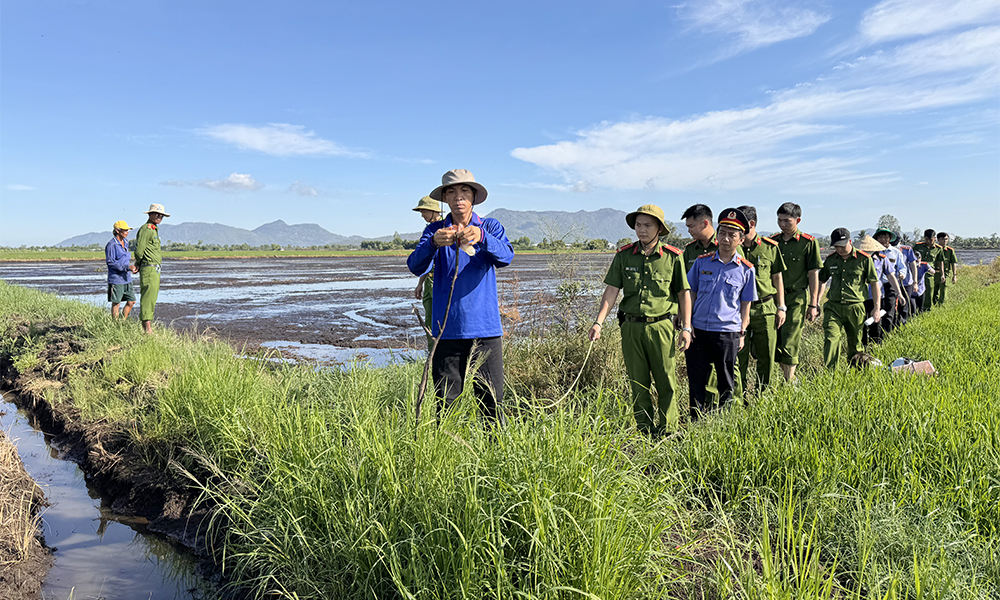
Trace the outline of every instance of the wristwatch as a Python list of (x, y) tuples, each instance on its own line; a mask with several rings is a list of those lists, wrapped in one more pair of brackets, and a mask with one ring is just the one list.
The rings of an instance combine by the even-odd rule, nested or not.
[(686, 327), (682, 327), (682, 331), (685, 332), (692, 333), (693, 335), (693, 330), (691, 327), (685, 326)]
[(787, 306), (783, 305), (779, 306), (778, 305), (777, 310), (780, 311), (787, 312)]

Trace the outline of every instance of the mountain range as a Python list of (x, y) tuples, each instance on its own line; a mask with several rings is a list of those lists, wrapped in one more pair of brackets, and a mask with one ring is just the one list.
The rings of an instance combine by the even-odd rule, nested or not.
[[(407, 240), (418, 239), (422, 231), (401, 233), (374, 238), (365, 238), (358, 236), (345, 236), (333, 233), (315, 223), (289, 225), (280, 219), (250, 230), (217, 223), (189, 222), (159, 225), (160, 238), (164, 242), (259, 246), (273, 244), (288, 246), (358, 245), (365, 239), (392, 240), (395, 235)], [(508, 238), (512, 240), (525, 236), (536, 243), (546, 239), (562, 239), (567, 242), (595, 239), (604, 239), (613, 243), (622, 238), (633, 238), (634, 232), (625, 224), (625, 211), (608, 208), (591, 211), (517, 211), (499, 208), (484, 216), (496, 218), (505, 228)], [(56, 246), (86, 246), (94, 244), (103, 245), (110, 239), (110, 232), (93, 232), (75, 236), (59, 242)], [(686, 233), (682, 223), (672, 223), (681, 233)]]

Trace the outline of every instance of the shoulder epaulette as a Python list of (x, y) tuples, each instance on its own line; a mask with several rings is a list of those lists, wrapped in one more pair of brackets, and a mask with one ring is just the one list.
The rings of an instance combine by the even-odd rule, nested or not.
[(686, 244), (686, 246), (689, 246), (696, 243), (698, 241), (696, 240), (692, 240), (692, 241)]
[(810, 241), (815, 239), (814, 236), (811, 235), (806, 233), (801, 233), (800, 231), (800, 236)]
[(741, 256), (737, 254), (736, 257), (736, 261), (737, 263), (749, 268), (753, 268), (753, 264)]
[(911, 246), (905, 245), (900, 245), (899, 248), (906, 249), (912, 249)]
[(152, 230), (156, 230), (157, 228), (154, 224), (148, 223), (147, 224), (147, 228)]
[(949, 246), (945, 246), (944, 249), (949, 250), (953, 250), (953, 248)]
[(773, 239), (766, 237), (761, 237), (760, 239), (767, 243), (768, 243), (774, 246), (778, 246), (778, 243)]
[(709, 252), (696, 257), (700, 259), (701, 258), (710, 257), (714, 255), (715, 254), (714, 250), (713, 252)]
[(664, 244), (663, 247), (675, 254), (678, 255), (682, 255), (683, 251), (673, 246), (668, 244)]
[(619, 249), (618, 252), (621, 252), (626, 250), (631, 249), (635, 246), (637, 242), (633, 242), (633, 243), (628, 244)]
[(871, 255), (868, 253), (864, 251), (860, 250), (856, 250), (858, 254), (860, 254), (866, 257), (871, 258)]
[(779, 231), (779, 232), (774, 233), (769, 236), (771, 239), (775, 239), (776, 240), (781, 234), (782, 236), (782, 232)]

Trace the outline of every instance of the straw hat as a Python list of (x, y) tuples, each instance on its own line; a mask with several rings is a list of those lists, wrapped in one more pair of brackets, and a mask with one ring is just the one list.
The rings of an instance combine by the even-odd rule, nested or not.
[(464, 184), (476, 189), (475, 197), (473, 204), (479, 204), (486, 200), (487, 194), (486, 188), (475, 180), (473, 174), (467, 170), (463, 169), (457, 169), (446, 172), (442, 177), (442, 184), (433, 190), (428, 196), (435, 200), (441, 201), (444, 188), (454, 185)]
[(435, 212), (445, 212), (446, 210), (442, 208), (441, 203), (428, 196), (426, 196), (421, 199), (416, 207), (412, 210), (418, 212), (424, 210), (429, 210)]
[(860, 238), (854, 245), (856, 249), (861, 250), (867, 253), (872, 253), (884, 251), (885, 247), (883, 246), (872, 237), (866, 234)]
[(643, 214), (653, 217), (660, 223), (660, 236), (667, 231), (664, 212), (659, 206), (651, 204), (641, 206), (633, 212), (626, 215), (626, 222), (631, 229), (635, 230), (635, 222), (638, 215)]
[(162, 214), (165, 217), (170, 217), (170, 214), (166, 213), (163, 205), (154, 203), (150, 205), (149, 209), (147, 211), (143, 211), (145, 214), (156, 213)]

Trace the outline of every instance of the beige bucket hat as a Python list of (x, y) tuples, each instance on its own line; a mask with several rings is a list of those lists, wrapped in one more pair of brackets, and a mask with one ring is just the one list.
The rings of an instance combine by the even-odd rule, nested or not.
[(886, 248), (869, 235), (866, 234), (854, 243), (854, 247), (867, 253), (872, 253), (884, 251)]
[(643, 214), (653, 217), (660, 223), (660, 235), (663, 235), (667, 230), (664, 212), (659, 206), (651, 204), (641, 206), (633, 212), (626, 215), (626, 222), (631, 229), (635, 230), (635, 222), (638, 215)]
[(476, 190), (474, 205), (482, 203), (487, 198), (487, 191), (485, 187), (479, 183), (475, 181), (473, 174), (467, 170), (463, 169), (457, 169), (449, 171), (442, 176), (442, 184), (433, 190), (429, 195), (430, 198), (441, 201), (444, 188), (452, 185), (463, 184), (468, 185)]
[(416, 211), (428, 210), (436, 212), (447, 212), (447, 208), (442, 208), (442, 203), (428, 196), (426, 196), (421, 199), (416, 207), (411, 210)]
[(146, 214), (153, 213), (157, 213), (161, 214), (165, 217), (171, 217), (165, 210), (163, 205), (154, 203), (150, 205), (149, 209), (146, 211), (142, 211)]

